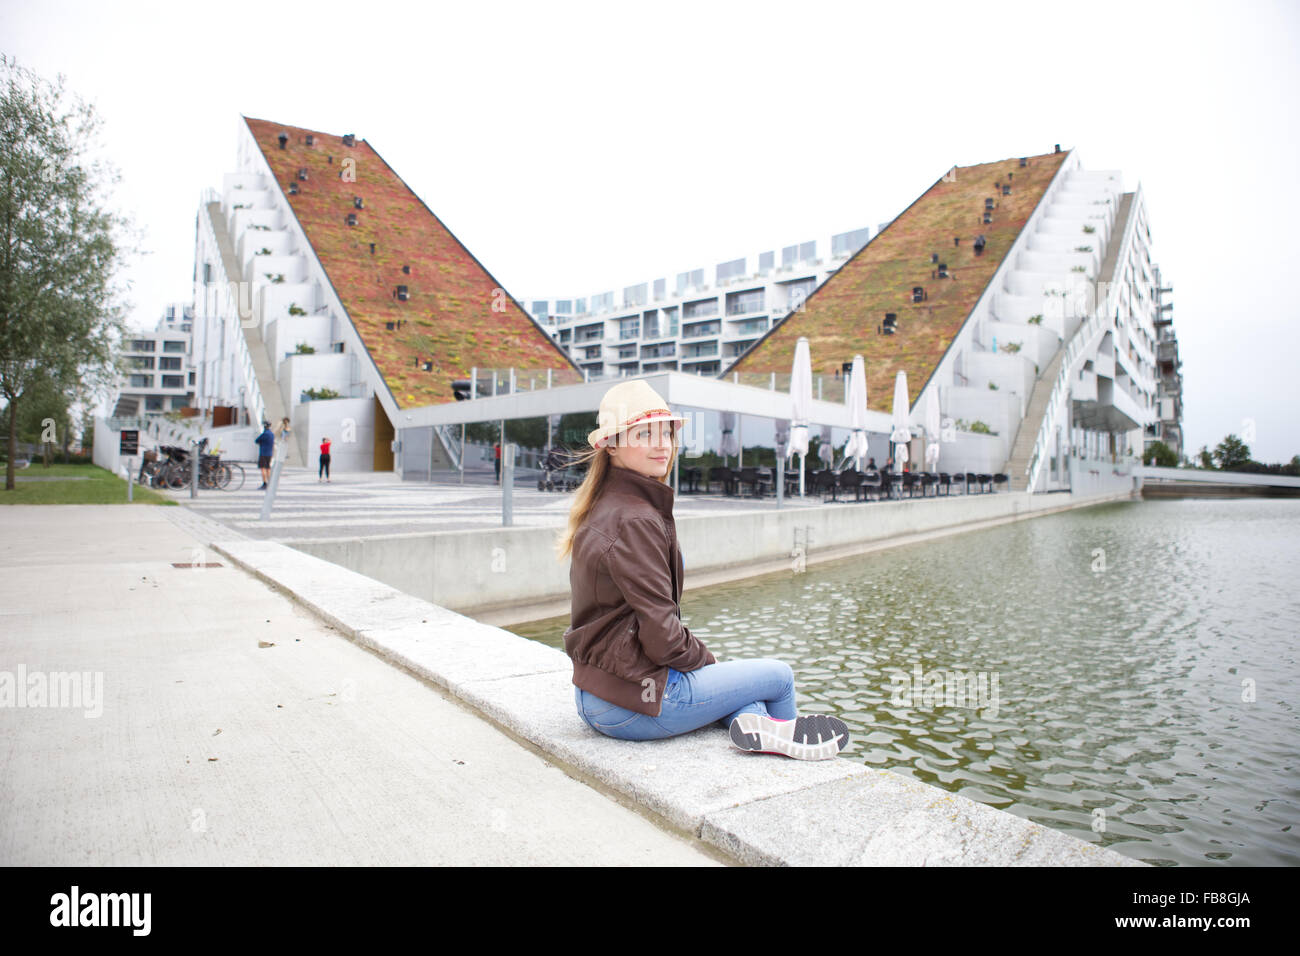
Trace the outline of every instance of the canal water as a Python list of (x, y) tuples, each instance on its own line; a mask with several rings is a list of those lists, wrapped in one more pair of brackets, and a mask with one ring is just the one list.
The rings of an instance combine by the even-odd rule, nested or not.
[[(1300, 631), (1300, 502), (1281, 499), (1129, 501), (1087, 508), (684, 593), (682, 619), (720, 660), (762, 656), (786, 660), (795, 672), (801, 711), (838, 714), (854, 734), (844, 757), (913, 777), (1155, 865), (1295, 865), (1300, 862), (1300, 669), (1296, 639)], [(512, 632), (561, 648), (567, 617), (512, 626)]]

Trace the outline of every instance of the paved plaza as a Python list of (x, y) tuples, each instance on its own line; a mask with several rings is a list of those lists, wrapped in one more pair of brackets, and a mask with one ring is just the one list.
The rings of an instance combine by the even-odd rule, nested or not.
[[(259, 519), (266, 492), (259, 490), (260, 476), (251, 468), (243, 488), (237, 492), (200, 489), (197, 499), (191, 499), (189, 490), (163, 491), (187, 507), (249, 538), (279, 541), (494, 528), (502, 526), (502, 491), (491, 472), (467, 475), (463, 485), (454, 478), (432, 482), (404, 481), (391, 473), (337, 474), (330, 483), (318, 483), (315, 469), (285, 467), (280, 477), (272, 514), (266, 522)], [(574, 497), (571, 492), (538, 492), (535, 478), (513, 484), (512, 523), (520, 527), (559, 527), (565, 522)], [(678, 494), (675, 504), (675, 515), (722, 514), (738, 510), (777, 509), (774, 496), (760, 499), (728, 497), (716, 490), (711, 494)], [(820, 507), (820, 496), (809, 495), (804, 499), (786, 497), (784, 507)]]

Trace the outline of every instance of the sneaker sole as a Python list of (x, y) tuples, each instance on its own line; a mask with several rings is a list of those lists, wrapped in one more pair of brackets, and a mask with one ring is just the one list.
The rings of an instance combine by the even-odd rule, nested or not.
[(733, 745), (743, 751), (781, 754), (795, 759), (814, 760), (835, 758), (848, 743), (849, 733), (847, 725), (841, 719), (826, 715), (814, 715), (799, 717), (793, 720), (781, 721), (760, 714), (742, 714), (733, 720), (730, 726), (730, 738)]

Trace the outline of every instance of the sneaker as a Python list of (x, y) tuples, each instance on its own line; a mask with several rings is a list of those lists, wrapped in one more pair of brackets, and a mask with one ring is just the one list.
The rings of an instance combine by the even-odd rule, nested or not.
[(795, 759), (814, 760), (835, 758), (847, 744), (849, 737), (848, 727), (840, 718), (824, 715), (801, 716), (791, 720), (783, 720), (760, 714), (746, 713), (738, 716), (731, 722), (729, 734), (733, 746), (745, 751), (781, 754)]
[(263, 483), (263, 484), (259, 486), (258, 490), (264, 490), (268, 487), (266, 483)]

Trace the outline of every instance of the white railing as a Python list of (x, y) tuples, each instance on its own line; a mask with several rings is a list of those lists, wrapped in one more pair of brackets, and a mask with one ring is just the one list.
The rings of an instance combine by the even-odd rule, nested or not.
[(459, 436), (454, 434), (450, 425), (435, 425), (433, 427), (436, 434), (453, 465), (454, 469), (461, 470), (462, 466), (460, 461), (459, 444)]
[(1045, 459), (1049, 441), (1057, 425), (1058, 409), (1068, 397), (1071, 384), (1071, 369), (1074, 362), (1107, 328), (1103, 310), (1096, 313), (1083, 323), (1065, 347), (1065, 352), (1053, 386), (1026, 471), (1028, 475), (1027, 491), (1032, 494)]

